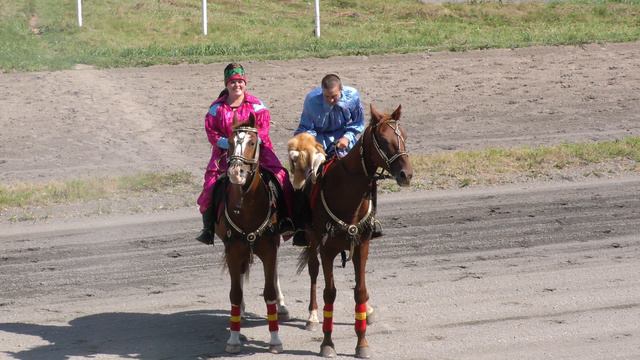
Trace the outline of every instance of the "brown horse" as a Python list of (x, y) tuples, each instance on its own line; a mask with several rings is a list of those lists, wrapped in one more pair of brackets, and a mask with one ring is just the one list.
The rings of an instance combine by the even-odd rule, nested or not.
[(225, 196), (223, 212), (215, 226), (215, 234), (223, 240), (225, 248), (225, 258), (231, 280), (230, 299), (231, 303), (230, 334), (225, 350), (230, 353), (238, 353), (243, 348), (240, 339), (241, 315), (243, 307), (243, 274), (247, 273), (255, 253), (263, 264), (265, 281), (263, 294), (267, 307), (267, 313), (270, 335), (269, 350), (273, 353), (282, 352), (282, 343), (279, 337), (278, 314), (283, 314), (288, 317), (288, 310), (278, 305), (284, 305), (277, 275), (277, 254), (280, 242), (280, 235), (277, 230), (277, 215), (272, 206), (274, 196), (263, 180), (258, 164), (260, 149), (260, 143), (253, 114), (251, 114), (247, 123), (239, 124), (235, 117), (233, 133), (229, 141), (229, 167), (227, 171), (228, 182)]
[(324, 173), (310, 192), (311, 201), (311, 223), (306, 226), (305, 233), (309, 241), (309, 246), (301, 257), (301, 266), (306, 261), (311, 280), (308, 329), (313, 329), (318, 322), (317, 316), (316, 285), (319, 267), (319, 253), (325, 280), (325, 286), (323, 294), (324, 302), (323, 338), (320, 355), (326, 357), (337, 356), (331, 336), (333, 325), (333, 306), (336, 295), (333, 273), (334, 258), (342, 251), (348, 251), (355, 270), (355, 331), (358, 337), (355, 355), (360, 358), (367, 358), (371, 356), (366, 337), (367, 314), (373, 310), (366, 304), (369, 298), (365, 281), (365, 270), (373, 227), (375, 214), (372, 202), (372, 195), (376, 190), (376, 183), (384, 171), (390, 172), (400, 186), (409, 186), (413, 171), (406, 148), (406, 134), (400, 125), (401, 105), (391, 115), (378, 113), (371, 105), (371, 120), (354, 147), (344, 158), (336, 160), (327, 167)]

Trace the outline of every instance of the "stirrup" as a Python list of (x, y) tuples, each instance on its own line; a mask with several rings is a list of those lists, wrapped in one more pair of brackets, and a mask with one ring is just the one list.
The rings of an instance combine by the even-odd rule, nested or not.
[(379, 220), (375, 220), (374, 223), (372, 233), (372, 238), (377, 238), (383, 236), (383, 228), (381, 223)]

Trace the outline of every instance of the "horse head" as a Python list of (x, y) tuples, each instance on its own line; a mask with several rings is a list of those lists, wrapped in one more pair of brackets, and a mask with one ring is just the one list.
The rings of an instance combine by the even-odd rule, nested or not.
[(371, 119), (370, 124), (371, 140), (370, 144), (375, 149), (373, 159), (376, 168), (381, 168), (392, 174), (399, 186), (409, 186), (413, 173), (412, 166), (406, 148), (406, 141), (407, 137), (406, 133), (400, 124), (401, 108), (400, 104), (392, 114), (379, 113), (371, 104)]
[(232, 136), (229, 140), (229, 165), (227, 173), (231, 184), (243, 185), (247, 184), (247, 180), (251, 178), (257, 170), (259, 157), (260, 141), (258, 134), (258, 130), (255, 126), (255, 116), (251, 112), (247, 123), (239, 123), (236, 115), (234, 115)]

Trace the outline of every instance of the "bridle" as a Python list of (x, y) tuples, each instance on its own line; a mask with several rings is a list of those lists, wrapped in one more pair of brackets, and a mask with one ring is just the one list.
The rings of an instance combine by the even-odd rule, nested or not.
[(256, 147), (252, 158), (248, 158), (244, 156), (244, 138), (247, 134), (245, 133), (254, 133), (257, 138), (258, 132), (257, 128), (253, 127), (245, 126), (241, 126), (233, 129), (234, 144), (239, 144), (240, 148), (239, 154), (237, 154), (234, 148), (234, 153), (228, 156), (229, 166), (236, 164), (250, 165), (250, 173), (253, 175), (258, 166), (260, 146), (258, 144)]
[[(229, 167), (235, 164), (240, 165), (250, 165), (249, 175), (253, 181), (256, 172), (258, 168), (259, 157), (260, 153), (260, 145), (257, 144), (252, 158), (244, 157), (245, 143), (244, 139), (248, 132), (255, 134), (259, 143), (258, 131), (255, 127), (243, 126), (233, 129), (234, 144), (240, 147), (239, 151), (234, 150), (233, 154), (229, 155)], [(231, 227), (236, 232), (249, 243), (252, 252), (255, 240), (259, 237), (270, 227), (272, 212), (271, 207), (269, 206), (266, 217), (259, 227), (255, 230), (251, 232), (245, 232), (242, 228), (232, 221), (228, 211), (227, 203), (225, 200), (224, 205), (224, 214), (227, 222)], [(271, 192), (262, 181), (260, 181), (266, 189), (269, 198), (268, 203), (272, 202), (272, 196)], [(227, 229), (227, 239), (231, 238), (232, 233), (231, 229)], [(247, 182), (244, 187), (246, 190), (251, 187), (251, 182)], [(240, 202), (242, 204), (242, 196)]]
[[(383, 169), (379, 172), (377, 171), (381, 168), (376, 166), (372, 175), (369, 175), (369, 171), (366, 169), (364, 150), (364, 138), (360, 145), (360, 154), (362, 167), (365, 174), (365, 176), (377, 179), (392, 178), (392, 176), (383, 174), (385, 170), (390, 173), (392, 163), (402, 156), (407, 156), (409, 155), (406, 149), (406, 142), (402, 134), (397, 120), (390, 120), (374, 125), (369, 129), (374, 147), (379, 155), (387, 166), (380, 169)], [(375, 128), (379, 126), (383, 126), (385, 125), (389, 126), (394, 132), (397, 138), (398, 146), (398, 152), (390, 157), (382, 150), (376, 138), (375, 132)]]

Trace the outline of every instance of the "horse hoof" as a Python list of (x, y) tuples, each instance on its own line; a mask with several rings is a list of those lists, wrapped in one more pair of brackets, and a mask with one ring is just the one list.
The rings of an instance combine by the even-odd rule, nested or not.
[(377, 321), (377, 317), (376, 313), (372, 311), (371, 313), (367, 313), (366, 321), (367, 325), (371, 325), (375, 323)]
[(281, 321), (289, 321), (290, 319), (290, 317), (288, 309), (282, 307), (278, 313), (278, 320)]
[(337, 355), (335, 350), (332, 346), (326, 345), (325, 345), (321, 347), (321, 351), (320, 354), (322, 357), (329, 358), (333, 358)]
[(357, 347), (356, 349), (355, 356), (356, 358), (360, 358), (367, 359), (371, 357), (371, 355), (370, 348), (367, 346), (363, 347)]
[(319, 326), (319, 323), (317, 322), (313, 322), (307, 321), (305, 328), (308, 331), (316, 331)]
[(270, 345), (269, 348), (269, 352), (273, 354), (277, 354), (283, 352), (283, 348), (282, 344), (278, 344), (276, 345)]
[(235, 354), (240, 353), (242, 346), (241, 344), (227, 344), (225, 348), (225, 352)]

